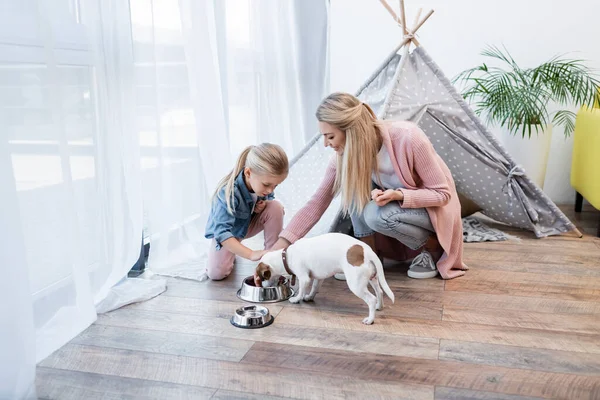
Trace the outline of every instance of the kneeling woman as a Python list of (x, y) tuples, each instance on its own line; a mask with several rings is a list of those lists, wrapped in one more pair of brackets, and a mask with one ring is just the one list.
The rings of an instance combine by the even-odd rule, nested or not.
[[(345, 93), (333, 93), (322, 102), (316, 113), (325, 146), (333, 147), (337, 154), (330, 162), (320, 187), (310, 200), (297, 214), (286, 228), (273, 248), (284, 248), (308, 233), (321, 217), (335, 196), (340, 194), (343, 212), (350, 214), (355, 235), (375, 249), (375, 232), (394, 239), (413, 250), (423, 249), (412, 261), (407, 275), (413, 278), (430, 278), (440, 274), (442, 278), (449, 279), (463, 275), (468, 268), (462, 263), (462, 243), (463, 237), (460, 204), (450, 170), (435, 151), (430, 141), (416, 124), (405, 121), (379, 121), (370, 107), (353, 96)], [(403, 253), (404, 248), (395, 241), (394, 252)]]

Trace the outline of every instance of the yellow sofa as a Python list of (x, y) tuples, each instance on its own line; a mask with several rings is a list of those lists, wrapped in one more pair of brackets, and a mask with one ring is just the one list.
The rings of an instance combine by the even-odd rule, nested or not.
[[(574, 141), (570, 181), (577, 194), (575, 209), (576, 212), (581, 212), (582, 204), (584, 198), (596, 209), (600, 210), (600, 108), (597, 103), (594, 108), (582, 107), (577, 114), (574, 135)], [(598, 228), (598, 235), (600, 238), (600, 222)]]

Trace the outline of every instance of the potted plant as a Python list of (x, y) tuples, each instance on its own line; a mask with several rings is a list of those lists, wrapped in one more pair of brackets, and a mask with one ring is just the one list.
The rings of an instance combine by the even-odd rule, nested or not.
[(483, 117), (491, 127), (502, 127), (505, 133), (500, 135), (500, 141), (504, 144), (508, 151), (524, 168), (528, 174), (539, 186), (543, 187), (552, 127), (557, 126), (564, 128), (565, 137), (569, 137), (574, 129), (576, 114), (572, 111), (573, 107), (579, 107), (592, 104), (597, 97), (599, 81), (591, 69), (585, 66), (583, 61), (578, 59), (567, 59), (557, 56), (534, 68), (521, 68), (506, 49), (502, 50), (494, 46), (488, 46), (481, 54), (489, 59), (494, 65), (482, 64), (462, 72), (454, 78), (454, 82), (464, 85), (463, 96), (473, 107), (476, 114)]

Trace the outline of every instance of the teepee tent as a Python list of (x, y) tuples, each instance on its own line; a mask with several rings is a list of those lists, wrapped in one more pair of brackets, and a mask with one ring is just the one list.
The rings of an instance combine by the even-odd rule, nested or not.
[[(538, 238), (574, 230), (581, 235), (573, 224), (515, 162), (493, 135), (480, 121), (443, 73), (415, 38), (416, 32), (431, 15), (433, 10), (419, 20), (420, 12), (413, 30), (406, 28), (403, 0), (400, 1), (400, 18), (384, 0), (380, 0), (404, 32), (403, 40), (366, 81), (355, 95), (371, 106), (381, 120), (408, 120), (418, 124), (429, 138), (435, 149), (451, 170), (463, 205), (467, 202), (474, 205), (485, 215), (497, 221), (516, 227), (533, 231)], [(278, 196), (286, 206), (286, 220), (290, 220), (302, 206), (306, 204), (321, 182), (331, 155), (320, 142), (321, 135), (317, 133), (300, 154), (292, 160), (289, 177), (278, 190)], [(316, 226), (309, 232), (311, 236), (338, 229), (344, 220), (339, 212), (340, 206), (339, 200), (335, 199)]]

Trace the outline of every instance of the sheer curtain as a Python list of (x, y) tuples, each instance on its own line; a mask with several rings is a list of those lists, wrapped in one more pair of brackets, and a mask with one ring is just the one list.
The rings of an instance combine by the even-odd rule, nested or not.
[(221, 81), (217, 48), (217, 32), (213, 2), (185, 0), (131, 0), (132, 25), (136, 76), (136, 128), (141, 149), (141, 161), (146, 240), (151, 242), (149, 261), (149, 269), (156, 273), (194, 278), (200, 273), (199, 265), (206, 252), (203, 230), (210, 197), (209, 191), (232, 165), (225, 119), (224, 106), (221, 94)]
[(256, 0), (226, 0), (227, 64), (227, 78), (231, 143), (233, 153), (237, 154), (247, 145), (263, 142), (272, 142), (281, 145), (290, 156), (297, 154), (318, 129), (314, 114), (316, 108), (328, 89), (327, 60), (327, 0), (288, 1)]
[(138, 97), (137, 112), (138, 130), (142, 152), (142, 175), (145, 216), (145, 235), (150, 244), (149, 270), (159, 274), (199, 279), (204, 270), (209, 242), (203, 236), (211, 196), (219, 179), (229, 170), (244, 147), (266, 141), (281, 144), (291, 157), (302, 149), (308, 138), (313, 136), (317, 128), (314, 111), (327, 90), (327, 2), (323, 0), (282, 1), (268, 0), (229, 0), (217, 1), (169, 0), (131, 0)]
[(0, 0), (0, 186), (2, 202), (0, 226), (0, 310), (0, 398), (34, 398), (35, 364), (90, 326), (117, 286), (134, 282), (124, 279), (139, 255), (141, 237), (151, 244), (149, 271), (196, 279), (203, 270), (208, 242), (203, 235), (212, 190), (244, 146), (270, 140), (283, 146), (292, 157), (317, 128), (312, 113), (326, 90), (326, 0), (223, 0)]
[(2, 307), (1, 322), (0, 398), (34, 398), (35, 363), (46, 357), (90, 325), (96, 318), (95, 306), (106, 296), (112, 286), (124, 277), (138, 257), (142, 230), (142, 211), (138, 144), (131, 135), (133, 88), (131, 82), (133, 69), (128, 5), (119, 0), (87, 1), (68, 0), (8, 1), (4, 0), (0, 14), (0, 177), (2, 205), (0, 228), (2, 282), (1, 299)]

